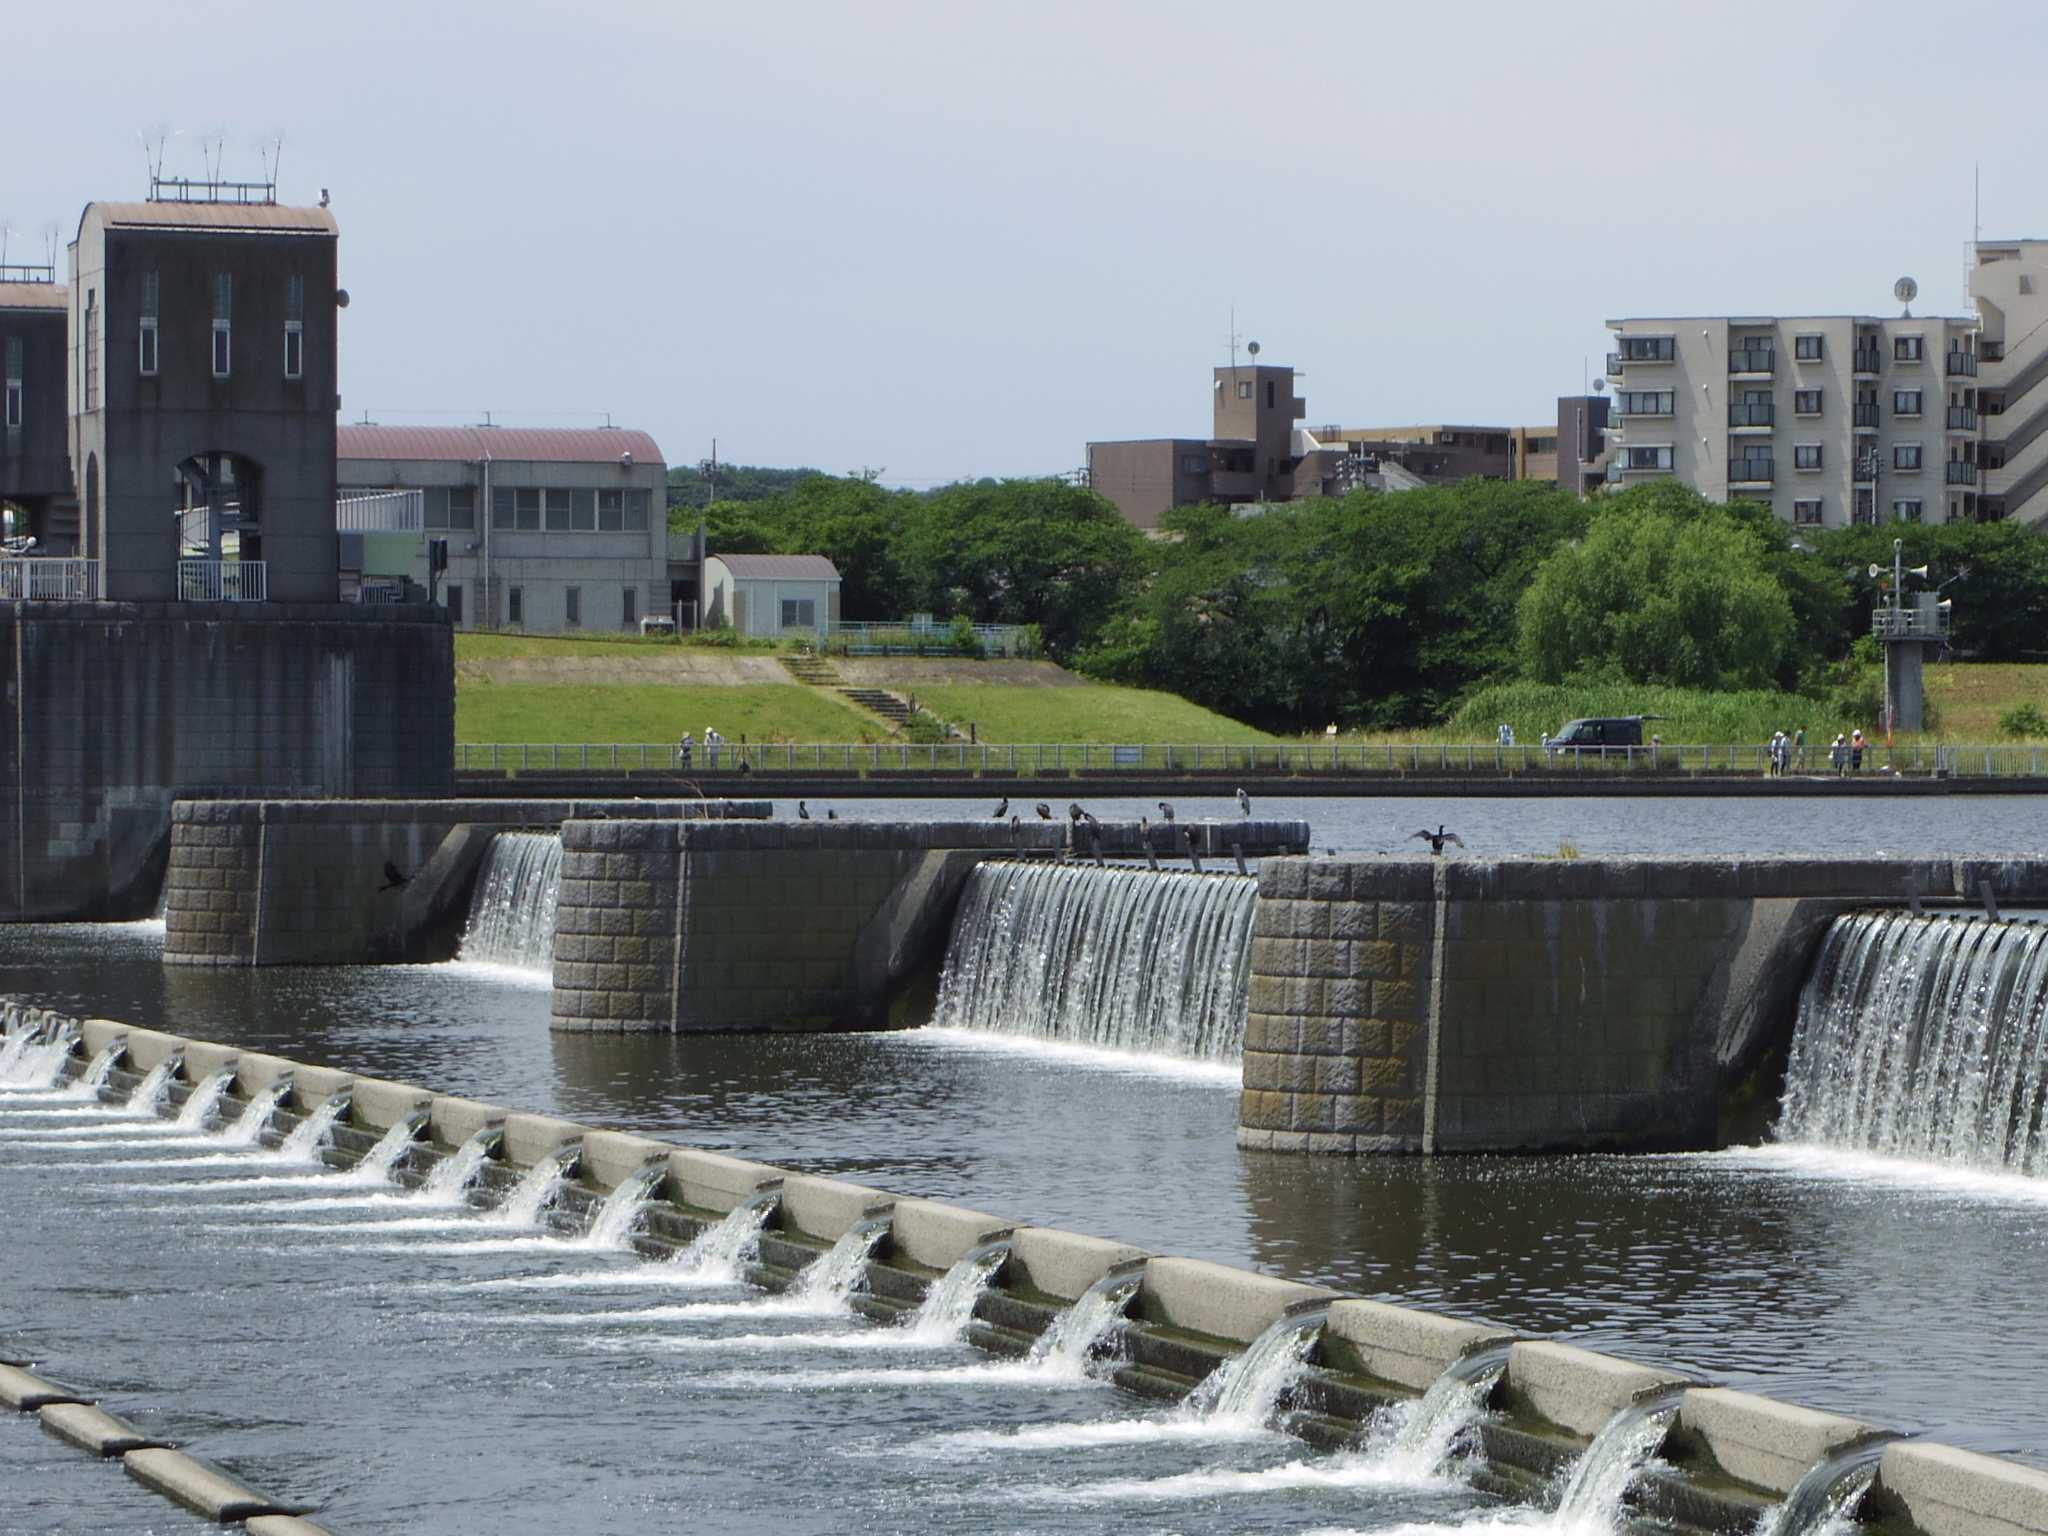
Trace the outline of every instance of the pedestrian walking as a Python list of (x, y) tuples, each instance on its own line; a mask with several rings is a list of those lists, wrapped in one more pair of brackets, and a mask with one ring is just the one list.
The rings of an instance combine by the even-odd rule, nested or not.
[(1807, 749), (1806, 728), (1802, 725), (1797, 728), (1794, 740), (1794, 767), (1799, 771), (1804, 772), (1807, 765)]
[(1866, 742), (1864, 734), (1859, 728), (1853, 731), (1850, 742), (1850, 764), (1852, 773), (1862, 771)]

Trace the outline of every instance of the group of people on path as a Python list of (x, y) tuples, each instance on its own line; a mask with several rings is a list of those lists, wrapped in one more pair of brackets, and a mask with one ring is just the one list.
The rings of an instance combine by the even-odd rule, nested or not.
[[(719, 766), (721, 749), (725, 744), (725, 738), (711, 726), (707, 726), (704, 731), (701, 744), (704, 751), (707, 770), (716, 770)], [(695, 749), (700, 743), (686, 730), (677, 743), (676, 759), (679, 770), (688, 771), (692, 768)]]
[[(1790, 735), (1778, 730), (1766, 745), (1767, 769), (1769, 776), (1782, 777), (1789, 771), (1804, 771), (1807, 764), (1806, 732), (1803, 726)], [(1864, 734), (1859, 728), (1846, 735), (1838, 733), (1829, 749), (1829, 765), (1838, 777), (1852, 772), (1861, 772), (1868, 744)]]

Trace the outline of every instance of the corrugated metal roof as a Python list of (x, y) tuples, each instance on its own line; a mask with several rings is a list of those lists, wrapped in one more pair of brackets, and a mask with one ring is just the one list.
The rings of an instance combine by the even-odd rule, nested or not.
[(736, 579), (837, 580), (841, 576), (829, 558), (817, 555), (714, 554), (710, 557), (721, 562)]
[(96, 214), (103, 227), (150, 229), (172, 228), (307, 234), (337, 237), (339, 225), (330, 211), (324, 208), (261, 204), (156, 202), (123, 203), (96, 202), (87, 205), (80, 223)]
[(63, 285), (44, 283), (10, 283), (0, 283), (0, 309), (65, 310), (68, 306), (68, 288)]
[(631, 453), (637, 467), (665, 463), (657, 443), (646, 432), (607, 428), (546, 428), (394, 426), (363, 424), (337, 427), (337, 455), (340, 460), (471, 462), (482, 460), (548, 463), (617, 463), (622, 454)]

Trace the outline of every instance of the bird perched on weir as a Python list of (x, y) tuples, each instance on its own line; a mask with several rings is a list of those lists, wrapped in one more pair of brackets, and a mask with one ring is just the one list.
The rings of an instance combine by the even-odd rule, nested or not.
[(1021, 829), (1021, 817), (1012, 813), (1009, 819), (1013, 836)]
[(799, 800), (798, 815), (800, 820), (808, 821), (812, 819), (806, 803), (803, 800)]
[(1244, 788), (1240, 787), (1235, 791), (1235, 798), (1243, 815), (1249, 817), (1251, 813), (1250, 797)]
[(384, 864), (383, 871), (386, 883), (378, 888), (380, 893), (401, 889), (409, 883), (411, 877), (404, 874), (393, 861), (387, 860)]
[(1071, 822), (1078, 825), (1086, 814), (1078, 803), (1070, 802), (1068, 812)]
[(1415, 831), (1410, 837), (1427, 841), (1434, 856), (1442, 856), (1446, 843), (1464, 846), (1461, 838), (1456, 833), (1448, 832), (1441, 823), (1435, 832), (1431, 832), (1426, 829)]
[(1161, 813), (1163, 821), (1171, 825), (1175, 819), (1175, 812), (1173, 807), (1170, 803), (1162, 801), (1157, 803), (1157, 807)]
[(1009, 815), (1009, 803), (1008, 798), (1004, 797), (992, 814), (992, 819), (1000, 820)]
[(828, 808), (826, 815), (826, 819), (830, 821), (836, 821), (836, 811), (832, 809)]
[(1042, 820), (1052, 820), (1052, 812), (1048, 803), (1040, 802), (1035, 805), (1036, 815)]

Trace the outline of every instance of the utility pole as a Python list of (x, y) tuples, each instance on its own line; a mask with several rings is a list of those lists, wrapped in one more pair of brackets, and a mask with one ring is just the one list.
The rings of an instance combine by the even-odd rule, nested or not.
[(700, 471), (705, 475), (707, 482), (707, 505), (716, 500), (716, 487), (718, 467), (716, 438), (711, 441), (711, 453), (709, 459), (700, 463)]

